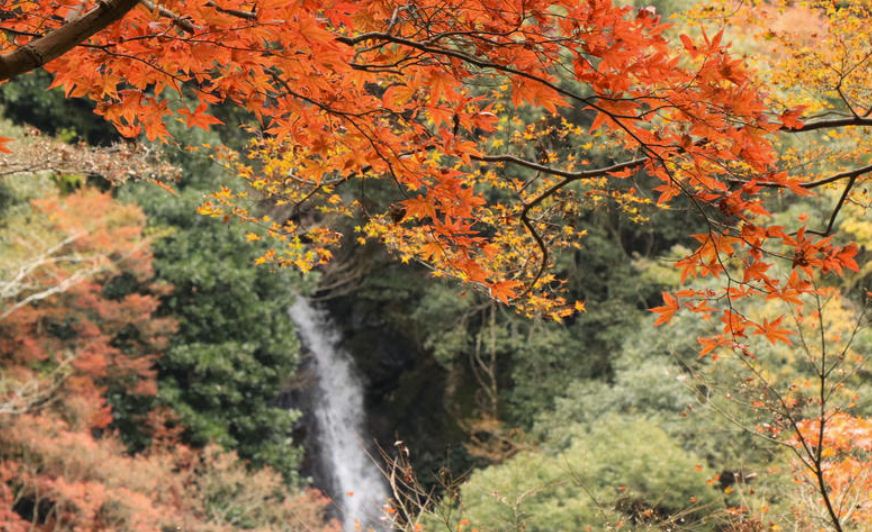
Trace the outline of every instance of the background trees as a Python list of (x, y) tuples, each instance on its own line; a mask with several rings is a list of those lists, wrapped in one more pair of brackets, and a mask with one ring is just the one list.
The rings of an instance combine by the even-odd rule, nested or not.
[[(232, 277), (232, 268), (209, 275), (201, 261), (198, 269), (185, 269), (188, 260), (168, 263), (182, 273), (172, 277), (188, 293), (183, 313), (171, 297), (186, 297), (167, 282), (170, 275), (156, 268), (180, 244), (165, 229), (168, 220), (184, 228), (177, 218), (152, 216), (149, 228), (144, 210), (129, 201), (120, 201), (88, 184), (88, 174), (109, 178), (118, 170), (118, 150), (68, 146), (47, 137), (20, 137), (2, 182), (4, 202), (0, 226), (2, 317), (0, 321), (0, 475), (0, 526), (8, 530), (107, 528), (154, 530), (170, 527), (224, 530), (259, 527), (317, 529), (333, 527), (323, 513), (329, 501), (316, 491), (298, 491), (297, 451), (290, 437), (294, 414), (276, 405), (280, 380), (292, 377), (297, 348), (290, 329), (280, 327), (291, 289), (266, 271), (243, 270), (250, 275)], [(245, 302), (256, 323), (237, 322), (241, 328), (224, 330), (227, 343), (214, 365), (235, 372), (232, 380), (207, 366), (198, 373), (184, 363), (185, 349), (197, 349), (185, 319), (216, 307), (231, 313), (235, 307), (214, 305), (215, 292), (200, 293), (184, 280), (196, 277), (233, 283), (239, 294), (250, 288), (255, 301)], [(216, 408), (196, 394), (211, 380), (238, 406)], [(148, 175), (171, 167), (154, 164), (145, 153), (132, 152), (122, 175), (145, 168)], [(224, 228), (201, 218), (200, 241), (233, 237)], [(182, 220), (196, 222), (195, 202), (180, 200), (185, 210), (165, 206)], [(175, 380), (181, 374), (193, 382), (182, 398)], [(75, 155), (47, 161), (33, 154), (61, 152)], [(258, 343), (245, 349), (244, 333), (258, 333)], [(153, 252), (156, 238), (164, 246)], [(216, 338), (200, 331), (206, 342)], [(239, 231), (236, 243), (246, 245)]]
[[(179, 410), (189, 443), (215, 438), (259, 463), (276, 465), (292, 480), (294, 456), (279, 456), (291, 417), (266, 430), (281, 383), (274, 367), (292, 369), (294, 346), (281, 313), (283, 277), (241, 270), (247, 260), (309, 271), (340, 256), (319, 293), (343, 317), (352, 342), (380, 346), (378, 362), (366, 367), (378, 390), (423, 390), (420, 378), (434, 372), (447, 406), (436, 422), (402, 426), (423, 436), (448, 426), (459, 463), (483, 468), (438, 504), (415, 512), (450, 508), (485, 527), (536, 526), (554, 499), (576, 502), (565, 523), (587, 524), (591, 510), (604, 504), (607, 522), (685, 519), (701, 526), (829, 525), (838, 530), (866, 518), (867, 404), (859, 398), (868, 386), (864, 306), (868, 290), (867, 242), (869, 93), (868, 3), (698, 2), (669, 29), (652, 6), (616, 7), (609, 2), (262, 2), (257, 5), (205, 1), (85, 4), (82, 9), (18, 1), (3, 24), (7, 35), (2, 62), (7, 77), (60, 55), (45, 67), (70, 96), (84, 96), (125, 136), (172, 141), (173, 119), (203, 130), (229, 118), (228, 105), (251, 115), (247, 145), (232, 140), (214, 153), (248, 186), (222, 185), (198, 211), (217, 220), (242, 219), (250, 229), (226, 228), (180, 216), (172, 202), (191, 205), (191, 186), (176, 201), (137, 193), (156, 223), (178, 228), (158, 245), (159, 274), (182, 289), (163, 298), (160, 312), (178, 317), (181, 329), (162, 364), (163, 400)], [(663, 499), (624, 470), (633, 493), (628, 506), (617, 479), (602, 473), (600, 460), (615, 460), (599, 440), (623, 441), (633, 428), (645, 433), (671, 458), (651, 475), (679, 479), (689, 507)], [(510, 516), (481, 494), (480, 480), (525, 477), (531, 457), (541, 458), (543, 479), (515, 498)], [(591, 502), (564, 494), (556, 486), (584, 487), (556, 463), (573, 463), (594, 476)], [(350, 252), (338, 243), (377, 240), (409, 270), (385, 270), (380, 252)], [(417, 402), (374, 391), (381, 404), (414, 412)], [(429, 442), (415, 449), (425, 469), (442, 458)], [(812, 497), (778, 489), (791, 481), (814, 490)], [(429, 275), (462, 283), (435, 287), (423, 281)], [(386, 339), (417, 350), (421, 357), (400, 354)], [(602, 458), (591, 464), (576, 462), (585, 449)], [(120, 298), (144, 289), (115, 283)], [(631, 447), (621, 456), (651, 456), (650, 449)], [(232, 248), (243, 261), (216, 265)], [(196, 267), (178, 266), (180, 257), (203, 259)], [(520, 315), (501, 310), (495, 301), (512, 303)], [(696, 470), (714, 472), (703, 489)], [(790, 22), (812, 20), (812, 34)], [(648, 324), (678, 326), (652, 333)], [(217, 332), (204, 324), (233, 323)], [(384, 442), (396, 425), (383, 423)], [(122, 393), (113, 411), (124, 412)]]

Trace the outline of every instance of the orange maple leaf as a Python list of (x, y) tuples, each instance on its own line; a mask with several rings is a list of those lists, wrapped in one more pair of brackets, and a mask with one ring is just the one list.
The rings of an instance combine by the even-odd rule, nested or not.
[(504, 303), (507, 303), (517, 295), (517, 289), (523, 286), (522, 282), (515, 280), (505, 280), (496, 282), (489, 285), (491, 296)]
[(761, 325), (754, 325), (757, 330), (753, 333), (756, 335), (761, 335), (766, 337), (770, 344), (774, 345), (779, 341), (788, 345), (792, 345), (792, 342), (789, 337), (791, 330), (784, 328), (779, 328), (779, 326), (783, 320), (783, 316), (781, 316), (771, 322), (769, 322), (766, 318)]
[(806, 106), (801, 105), (788, 110), (784, 112), (780, 115), (780, 120), (785, 127), (792, 129), (798, 129), (803, 127), (804, 123), (800, 118)]
[(654, 325), (659, 326), (669, 322), (680, 308), (679, 300), (666, 292), (662, 292), (662, 294), (664, 305), (656, 307), (650, 309), (650, 311), (658, 314), (658, 317)]
[(185, 108), (179, 109), (179, 114), (186, 117), (186, 124), (188, 128), (197, 127), (208, 131), (211, 125), (223, 124), (223, 121), (213, 116), (206, 113), (207, 105), (203, 102), (192, 112)]

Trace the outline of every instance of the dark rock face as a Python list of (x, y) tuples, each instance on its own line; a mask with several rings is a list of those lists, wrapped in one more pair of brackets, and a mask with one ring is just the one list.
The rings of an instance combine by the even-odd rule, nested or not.
[[(448, 381), (456, 378), (439, 365), (431, 355), (416, 342), (410, 331), (401, 331), (381, 313), (372, 309), (378, 302), (352, 295), (331, 301), (326, 306), (333, 322), (342, 332), (341, 348), (352, 355), (365, 391), (365, 409), (367, 416), (363, 429), (373, 439), (374, 447), (392, 453), (396, 440), (402, 440), (410, 448), (412, 462), (421, 481), (428, 484), (436, 482), (439, 471), (448, 468), (460, 472), (467, 468), (470, 460), (463, 446), (466, 435), (457, 423), (455, 401), (450, 391), (459, 388)], [(280, 401), (281, 406), (303, 412), (295, 425), (293, 440), (304, 448), (304, 458), (301, 464), (301, 476), (311, 479), (314, 486), (329, 494), (336, 494), (337, 487), (332, 485), (331, 476), (319, 459), (320, 450), (314, 409), (316, 378), (310, 354), (304, 351), (297, 374), (288, 381)]]
[[(384, 317), (408, 314), (413, 310), (414, 298), (389, 302), (351, 295), (330, 301), (328, 305), (333, 319), (343, 332), (343, 348), (353, 356), (366, 390), (367, 429), (380, 447), (387, 451), (392, 451), (394, 442), (401, 439), (410, 448), (413, 464), (423, 482), (435, 481), (437, 472), (444, 467), (461, 470), (470, 460), (463, 446), (466, 436), (458, 424), (458, 408), (454, 396), (448, 391), (458, 388), (448, 381), (453, 378), (417, 341), (413, 327), (401, 330), (397, 323)], [(386, 304), (403, 307), (390, 309), (382, 308)]]
[(294, 430), (291, 436), (294, 443), (301, 446), (304, 450), (303, 459), (300, 464), (300, 477), (311, 479), (314, 485), (326, 493), (330, 493), (335, 489), (330, 484), (330, 477), (329, 472), (325, 471), (318, 457), (317, 423), (314, 414), (314, 394), (312, 389), (316, 384), (310, 356), (303, 356), (296, 375), (286, 383), (285, 389), (279, 400), (279, 406), (284, 408), (298, 410), (301, 414), (294, 426)]

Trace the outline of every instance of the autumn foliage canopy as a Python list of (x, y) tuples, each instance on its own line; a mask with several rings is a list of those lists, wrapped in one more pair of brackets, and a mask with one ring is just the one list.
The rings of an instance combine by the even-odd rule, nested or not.
[[(776, 188), (802, 195), (821, 183), (780, 166), (776, 146), (780, 135), (815, 129), (866, 126), (871, 120), (859, 115), (836, 119), (804, 119), (802, 107), (784, 107), (774, 100), (718, 33), (671, 41), (654, 8), (634, 10), (605, 1), (355, 2), (218, 2), (208, 0), (176, 2), (11, 2), (3, 27), (8, 30), (6, 65), (14, 67), (19, 56), (47, 58), (64, 30), (89, 18), (112, 22), (85, 42), (68, 41), (68, 51), (46, 65), (67, 95), (94, 99), (100, 113), (128, 136), (168, 137), (164, 119), (174, 114), (194, 128), (218, 123), (208, 105), (230, 101), (246, 109), (263, 121), (263, 138), (252, 147), (256, 165), (242, 165), (242, 172), (261, 195), (299, 210), (311, 202), (336, 211), (366, 207), (335, 194), (345, 184), (377, 178), (392, 180), (400, 197), (387, 214), (370, 213), (366, 233), (380, 238), (401, 255), (427, 263), (437, 272), (480, 285), (503, 301), (513, 300), (538, 312), (569, 312), (543, 276), (550, 265), (549, 250), (572, 244), (578, 238), (572, 228), (556, 228), (572, 182), (597, 179), (622, 180), (645, 176), (629, 195), (651, 195), (661, 206), (680, 200), (711, 222), (711, 230), (695, 237), (700, 245), (681, 265), (685, 277), (725, 274), (725, 257), (740, 265), (742, 282), (730, 288), (733, 300), (761, 292), (786, 300), (808, 289), (808, 275), (856, 268), (854, 247), (835, 246), (822, 231), (768, 225), (763, 192)], [(514, 108), (529, 106), (552, 113), (576, 105), (602, 143), (621, 148), (627, 158), (600, 168), (589, 163), (582, 149), (571, 161), (494, 148), (481, 140), (498, 129), (500, 103), (489, 90), (503, 90)], [(302, 227), (289, 220), (259, 220), (287, 243), (265, 259), (308, 267), (328, 259), (336, 236), (327, 226)], [(251, 215), (227, 190), (203, 208), (205, 213)], [(768, 274), (769, 248), (781, 248), (794, 264), (790, 276), (779, 280)], [(165, 96), (186, 87), (194, 91), (196, 106), (175, 108)], [(681, 303), (707, 313), (704, 301), (723, 294), (683, 294)], [(741, 331), (754, 327), (734, 312), (727, 316)], [(856, 180), (856, 172), (826, 182)], [(571, 141), (573, 130), (567, 126), (562, 133)]]

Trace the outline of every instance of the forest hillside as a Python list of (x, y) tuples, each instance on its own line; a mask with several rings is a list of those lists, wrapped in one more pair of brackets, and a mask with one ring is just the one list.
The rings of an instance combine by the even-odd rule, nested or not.
[(521, 532), (625, 530), (751, 531), (872, 530), (872, 261), (872, 0), (357, 0), (62, 0), (0, 0), (0, 530), (215, 531), (219, 530)]

